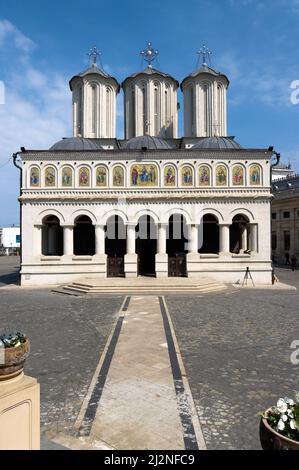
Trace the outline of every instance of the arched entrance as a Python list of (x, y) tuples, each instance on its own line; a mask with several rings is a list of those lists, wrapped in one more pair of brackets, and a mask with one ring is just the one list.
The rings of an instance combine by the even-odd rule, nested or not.
[(124, 266), (124, 258), (126, 251), (126, 228), (123, 222), (122, 218), (117, 215), (116, 216), (112, 216), (107, 220), (107, 224), (105, 228), (106, 235), (105, 242), (105, 252), (107, 255), (107, 277), (125, 277)]
[(156, 226), (152, 217), (148, 215), (143, 215), (145, 216), (141, 216), (136, 227), (137, 236), (136, 241), (136, 252), (138, 256), (138, 274), (142, 276), (155, 276), (155, 257), (157, 250), (157, 230)]
[(187, 233), (187, 228), (185, 219), (183, 215), (179, 214), (174, 214), (169, 218), (168, 231), (168, 235), (166, 245), (166, 249), (168, 256), (168, 273), (169, 277), (183, 277), (187, 276), (186, 256), (187, 252), (186, 247), (187, 239), (185, 236)]
[(198, 251), (201, 253), (206, 253), (215, 254), (219, 253), (219, 227), (218, 220), (216, 216), (212, 214), (205, 214), (202, 219), (202, 244)]
[(241, 252), (246, 252), (248, 248), (248, 228), (249, 220), (246, 215), (238, 214), (232, 219), (232, 223), (230, 227), (230, 252), (237, 254)]
[(46, 256), (63, 256), (63, 229), (60, 225), (60, 221), (57, 217), (53, 215), (48, 215), (50, 216), (45, 217), (43, 221), (42, 232), (42, 254)]
[(86, 215), (82, 215), (77, 218), (75, 222), (74, 231), (74, 255), (88, 255), (93, 256), (95, 253), (95, 228), (90, 218)]

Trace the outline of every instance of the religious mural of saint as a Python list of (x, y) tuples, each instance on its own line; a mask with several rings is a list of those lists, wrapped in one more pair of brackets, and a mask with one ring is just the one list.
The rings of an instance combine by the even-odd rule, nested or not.
[(79, 171), (79, 186), (89, 186), (90, 174), (89, 168), (85, 167), (81, 167)]
[(227, 182), (227, 170), (225, 166), (223, 165), (219, 165), (216, 170), (216, 185), (219, 186), (226, 186)]
[(242, 166), (238, 165), (237, 165), (233, 167), (233, 185), (243, 185), (244, 183), (244, 170)]
[(69, 167), (64, 167), (62, 170), (62, 186), (72, 186), (72, 169)]
[(175, 168), (171, 165), (169, 165), (165, 167), (164, 174), (164, 184), (167, 186), (171, 186), (175, 185)]
[(251, 165), (250, 168), (250, 184), (253, 185), (259, 185), (261, 184), (260, 167), (257, 165)]
[(199, 169), (199, 185), (202, 186), (209, 186), (210, 184), (210, 168), (206, 165), (201, 165)]
[(39, 186), (40, 182), (40, 172), (38, 168), (36, 167), (32, 167), (30, 173), (30, 185), (33, 186)]
[(137, 164), (132, 167), (131, 172), (131, 182), (132, 186), (146, 186), (157, 185), (157, 170), (155, 166), (153, 165), (137, 165)]
[(50, 186), (55, 186), (55, 169), (51, 167), (47, 167), (45, 170), (45, 186), (52, 187)]
[(96, 173), (96, 185), (99, 186), (106, 186), (107, 184), (107, 171), (105, 167), (103, 166), (101, 166), (97, 168)]
[(193, 180), (192, 169), (188, 166), (186, 166), (182, 168), (182, 185), (185, 186), (189, 186), (193, 184)]
[(116, 186), (124, 186), (124, 171), (122, 167), (118, 166), (113, 168), (113, 185)]

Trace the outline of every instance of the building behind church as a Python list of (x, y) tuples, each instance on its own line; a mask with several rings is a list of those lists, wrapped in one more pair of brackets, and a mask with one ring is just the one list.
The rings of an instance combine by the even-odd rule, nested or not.
[[(154, 276), (158, 278), (184, 276), (231, 282), (241, 281), (248, 266), (255, 283), (271, 284), (270, 214), (271, 194), (270, 172), (273, 152), (270, 148), (244, 148), (231, 136), (227, 135), (226, 97), (229, 84), (228, 78), (208, 64), (206, 48), (202, 49), (203, 63), (179, 84), (175, 78), (154, 68), (153, 61), (157, 54), (150, 42), (142, 54), (148, 66), (126, 78), (121, 85), (97, 64), (97, 49), (92, 50), (90, 67), (75, 76), (69, 82), (73, 100), (73, 137), (61, 139), (48, 150), (23, 150), (15, 156), (15, 164), (21, 168), (22, 255), (21, 266), (22, 285), (57, 285), (86, 278)], [(124, 95), (124, 139), (116, 139), (116, 101), (121, 89)], [(178, 137), (178, 107), (177, 92), (180, 85), (184, 100), (184, 137)]]

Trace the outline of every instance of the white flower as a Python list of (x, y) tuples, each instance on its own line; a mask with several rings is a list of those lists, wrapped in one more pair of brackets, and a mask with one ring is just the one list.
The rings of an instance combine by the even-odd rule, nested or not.
[(291, 429), (295, 430), (296, 428), (296, 424), (294, 419), (290, 420), (290, 425)]
[(286, 414), (282, 414), (281, 417), (282, 421), (285, 422), (288, 420), (288, 416)]
[(292, 410), (290, 408), (289, 410), (288, 408), (287, 413), (290, 418), (294, 418), (294, 415)]
[(283, 421), (281, 420), (283, 419), (280, 419), (277, 426), (278, 430), (282, 431), (283, 430), (285, 429), (285, 425)]
[(289, 398), (285, 397), (284, 400), (288, 405), (292, 406), (296, 403), (293, 402), (295, 401)]
[(277, 407), (280, 413), (284, 413), (286, 412), (288, 408), (287, 404), (284, 399), (280, 398), (277, 403)]

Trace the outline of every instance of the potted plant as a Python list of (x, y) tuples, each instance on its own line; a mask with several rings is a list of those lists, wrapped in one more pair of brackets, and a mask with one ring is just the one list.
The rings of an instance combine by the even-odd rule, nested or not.
[(29, 354), (30, 346), (28, 338), (23, 334), (19, 332), (14, 333), (6, 333), (0, 334), (0, 381), (7, 380), (16, 377), (22, 373), (25, 361)]
[(260, 431), (260, 439), (263, 450), (299, 450), (299, 394), (297, 394), (295, 400), (288, 398), (279, 398), (277, 405), (270, 408), (261, 414)]

